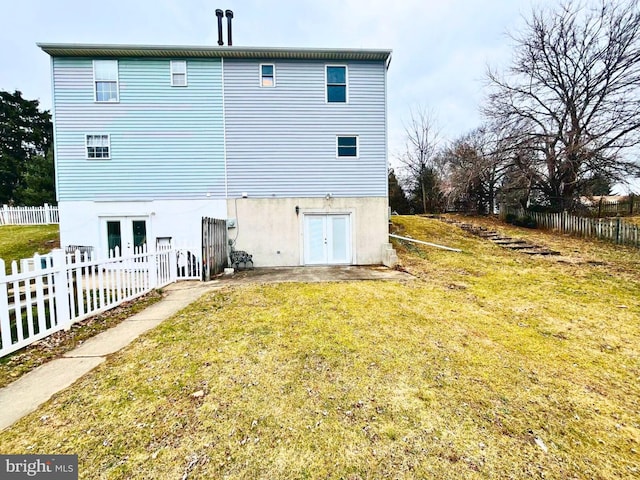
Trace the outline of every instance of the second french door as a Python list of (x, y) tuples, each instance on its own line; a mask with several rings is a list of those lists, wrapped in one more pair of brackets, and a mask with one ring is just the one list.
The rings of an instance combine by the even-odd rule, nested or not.
[(144, 217), (114, 217), (104, 219), (104, 232), (106, 242), (106, 246), (109, 252), (113, 252), (113, 256), (117, 250), (123, 256), (130, 255), (140, 251), (147, 243), (147, 228), (148, 219)]

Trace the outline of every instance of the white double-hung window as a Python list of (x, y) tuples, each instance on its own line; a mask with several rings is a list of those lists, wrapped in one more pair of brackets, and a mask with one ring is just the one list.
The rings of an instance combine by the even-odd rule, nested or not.
[(260, 86), (265, 87), (275, 87), (275, 64), (260, 64)]
[(119, 102), (118, 69), (118, 60), (94, 60), (93, 63), (94, 83), (95, 102)]
[(339, 158), (344, 157), (358, 157), (359, 143), (359, 139), (357, 135), (350, 135), (346, 136), (337, 136), (336, 147), (337, 154), (335, 155)]
[(107, 134), (90, 134), (85, 136), (86, 156), (87, 159), (101, 159), (106, 160), (110, 159), (110, 136)]
[(184, 60), (173, 60), (170, 62), (171, 76), (171, 86), (187, 86), (187, 62)]
[(348, 103), (348, 77), (347, 66), (341, 65), (326, 65), (326, 99), (327, 103)]

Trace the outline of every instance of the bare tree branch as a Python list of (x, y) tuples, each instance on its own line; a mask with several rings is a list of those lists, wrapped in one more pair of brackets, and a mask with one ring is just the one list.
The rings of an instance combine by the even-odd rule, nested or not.
[(566, 3), (554, 9), (535, 9), (521, 34), (511, 36), (515, 43), (514, 60), (503, 76), (489, 69), (487, 75), (491, 91), (483, 111), (491, 121), (498, 122), (511, 132), (513, 148), (527, 150), (532, 160), (521, 165), (514, 162), (513, 167), (531, 169), (523, 175), (534, 180), (536, 188), (548, 195), (548, 200), (559, 208), (566, 208), (594, 174), (612, 181), (620, 181), (629, 176), (640, 176), (640, 168), (636, 162), (624, 158), (624, 154), (640, 144), (640, 13), (638, 0), (625, 0), (614, 2), (599, 0), (595, 2)]
[(404, 173), (404, 184), (409, 190), (420, 193), (423, 212), (429, 211), (430, 204), (434, 203), (432, 188), (428, 185), (433, 182), (433, 177), (438, 175), (441, 171), (441, 166), (438, 162), (437, 153), (441, 139), (433, 113), (422, 106), (411, 108), (409, 121), (405, 126), (406, 145), (405, 150), (398, 158)]

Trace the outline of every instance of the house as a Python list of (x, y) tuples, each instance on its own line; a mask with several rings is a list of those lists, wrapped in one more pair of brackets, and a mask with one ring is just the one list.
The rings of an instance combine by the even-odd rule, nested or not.
[(118, 247), (124, 254), (144, 244), (149, 248), (169, 241), (201, 248), (201, 217), (227, 218), (229, 238), (235, 241), (235, 248), (250, 251), (257, 266), (280, 266), (337, 264), (377, 264), (383, 262), (388, 241), (386, 75), (391, 54), (389, 50), (108, 45), (38, 44), (51, 58), (56, 175), (62, 245), (90, 245), (102, 252)]

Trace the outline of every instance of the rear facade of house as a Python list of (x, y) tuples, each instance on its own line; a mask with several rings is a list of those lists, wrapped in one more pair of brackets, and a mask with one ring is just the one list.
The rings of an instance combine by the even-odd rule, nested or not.
[(386, 75), (390, 51), (297, 49), (63, 45), (41, 44), (41, 48), (51, 56), (56, 174), (62, 245), (91, 246), (103, 254), (116, 247), (125, 254), (144, 244), (151, 249), (165, 242), (200, 249), (202, 216), (227, 219), (229, 239), (235, 240), (235, 248), (251, 252), (256, 266), (274, 266), (382, 263), (387, 239), (387, 176)]

